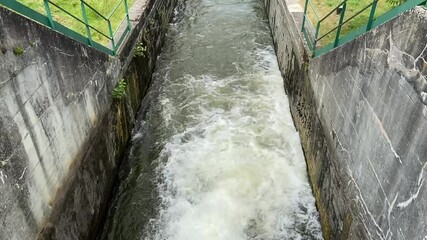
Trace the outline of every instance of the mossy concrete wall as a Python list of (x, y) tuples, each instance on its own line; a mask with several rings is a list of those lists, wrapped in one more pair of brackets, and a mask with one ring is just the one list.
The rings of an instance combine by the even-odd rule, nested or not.
[(280, 65), (285, 78), (285, 88), (290, 99), (291, 109), (295, 123), (300, 133), (307, 162), (310, 179), (317, 202), (325, 238), (330, 239), (416, 239), (423, 240), (427, 238), (427, 188), (425, 182), (427, 175), (427, 80), (427, 11), (421, 7), (408, 11), (370, 32), (326, 54), (310, 60), (300, 32), (300, 24), (303, 10), (297, 1), (289, 0), (285, 1), (267, 0), (266, 4)]
[[(0, 239), (93, 239), (100, 224), (121, 157), (124, 151), (135, 116), (149, 84), (161, 43), (176, 1), (148, 1), (140, 0), (132, 18), (133, 31), (124, 44), (118, 57), (111, 57), (35, 23), (0, 6), (0, 190)], [(119, 79), (125, 79), (128, 85), (126, 93), (121, 99), (113, 100), (111, 93)], [(147, 49), (143, 56), (133, 57), (135, 45), (141, 42)]]

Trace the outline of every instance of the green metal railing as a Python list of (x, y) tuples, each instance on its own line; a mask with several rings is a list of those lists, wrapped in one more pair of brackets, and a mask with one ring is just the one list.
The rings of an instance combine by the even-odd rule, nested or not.
[[(127, 0), (121, 0), (114, 8), (111, 13), (105, 16), (98, 11), (83, 0), (76, 0), (80, 1), (81, 9), (81, 16), (77, 16), (71, 13), (57, 4), (49, 0), (43, 0), (46, 16), (14, 0), (0, 0), (0, 6), (2, 5), (24, 16), (63, 34), (67, 36), (113, 56), (117, 54), (117, 50), (121, 45), (126, 36), (130, 32), (131, 28), (128, 10)], [(52, 6), (64, 13), (85, 26), (86, 31), (86, 35), (83, 35), (58, 22), (53, 19), (51, 8)], [(111, 17), (112, 18), (122, 4), (124, 4), (127, 24), (123, 32), (120, 36), (117, 35), (120, 30), (120, 26), (113, 32)], [(108, 28), (108, 33), (103, 32), (91, 24), (87, 16), (87, 10), (94, 12), (99, 18), (104, 20), (107, 28)], [(93, 33), (95, 32), (109, 40), (111, 46), (106, 46), (93, 40)]]
[[(409, 0), (396, 7), (376, 18), (375, 15), (378, 3), (378, 0), (374, 0), (362, 9), (346, 19), (345, 16), (347, 8), (347, 0), (344, 0), (337, 6), (322, 18), (319, 17), (311, 0), (306, 0), (302, 24), (302, 32), (309, 48), (312, 52), (312, 56), (315, 57), (323, 54), (343, 44), (352, 40), (370, 30), (388, 21), (401, 13), (419, 5), (423, 5), (427, 7), (427, 0)], [(368, 9), (370, 9), (370, 13), (365, 25), (341, 37), (341, 31), (343, 26)], [(321, 24), (330, 17), (335, 12), (339, 12), (339, 20), (336, 26), (320, 36)], [(335, 31), (334, 41), (327, 45), (319, 48), (318, 45), (319, 41), (334, 33)], [(314, 17), (316, 21), (315, 28), (311, 23), (307, 13), (310, 9), (313, 13)]]

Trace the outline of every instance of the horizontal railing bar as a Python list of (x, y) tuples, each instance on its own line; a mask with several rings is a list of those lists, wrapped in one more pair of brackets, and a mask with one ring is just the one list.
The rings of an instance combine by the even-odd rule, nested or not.
[[(53, 5), (70, 16), (78, 21), (83, 24), (86, 25), (86, 23), (72, 14), (68, 12), (56, 4), (51, 2), (50, 0), (49, 3)], [(105, 37), (111, 40), (111, 37), (108, 36), (96, 28), (89, 24), (87, 24), (87, 26), (94, 30)]]
[(102, 32), (94, 27), (90, 25), (88, 25), (89, 27), (97, 32), (110, 40), (111, 40), (111, 37), (106, 35), (106, 34)]
[[(1, 0), (0, 6), (4, 6), (20, 14), (49, 28), (65, 35), (77, 41), (87, 44), (90, 42), (90, 38), (63, 25), (57, 21), (53, 20), (55, 26), (55, 30), (50, 26), (48, 17), (47, 16), (32, 9), (23, 4), (18, 2), (15, 0)], [(98, 33), (109, 40), (113, 40), (115, 35), (117, 34), (120, 28), (116, 30), (113, 36), (109, 36), (100, 30), (93, 26), (88, 23), (85, 23), (84, 20), (68, 11), (51, 0), (47, 0), (47, 2), (73, 19), (86, 26)], [(123, 42), (126, 37), (130, 32), (130, 28), (126, 28), (119, 40), (114, 49), (111, 49), (94, 41), (92, 47), (107, 54), (111, 55), (115, 55), (116, 51), (120, 46)], [(95, 9), (84, 1), (81, 0), (82, 3), (104, 19), (108, 22), (111, 21), (105, 17)], [(113, 13), (114, 14), (123, 2), (127, 2), (125, 0), (121, 0), (116, 6), (109, 16), (110, 19)], [(120, 26), (122, 26), (125, 20), (122, 20)], [(128, 17), (127, 13), (125, 17)]]
[(83, 0), (79, 0), (82, 1), (85, 5), (85, 6), (89, 7), (89, 8), (105, 20), (107, 21), (109, 20), (105, 17), (94, 8)]
[(47, 16), (36, 11), (15, 0), (3, 0), (1, 4), (0, 5), (5, 7), (9, 10), (11, 10), (29, 18), (45, 26), (51, 27), (49, 25), (49, 21)]
[(81, 23), (86, 25), (86, 23), (82, 20), (79, 18), (75, 16), (71, 13), (70, 13), (66, 10), (61, 7), (55, 3), (54, 3), (49, 0), (48, 1), (48, 2), (68, 15)]
[(317, 39), (318, 41), (320, 40), (331, 33), (332, 32), (337, 29), (341, 26), (345, 25), (348, 22), (353, 19), (367, 9), (372, 6), (373, 3), (371, 3), (359, 11), (355, 14), (353, 15), (342, 23), (342, 24), (337, 26), (327, 33), (323, 35), (321, 35), (323, 36)]
[(108, 18), (106, 19), (110, 20), (113, 15), (120, 6), (122, 4), (123, 0), (121, 0), (111, 12), (108, 16)]
[[(423, 3), (427, 3), (427, 1), (421, 0), (411, 0), (404, 3), (396, 7), (385, 13), (373, 20), (372, 29), (386, 22), (401, 13), (410, 9)], [(361, 35), (366, 32), (367, 23), (366, 24), (348, 33), (343, 37), (339, 39), (339, 46), (350, 41), (356, 37)], [(317, 57), (328, 52), (333, 49), (334, 49), (333, 44), (335, 43), (331, 43), (317, 50), (316, 51), (314, 57)], [(336, 29), (335, 27), (332, 31)]]
[(318, 21), (321, 22), (323, 21), (333, 13), (341, 6), (345, 3), (347, 2), (347, 0), (343, 0), (343, 2), (342, 2), (330, 12), (326, 15), (320, 20)]
[(324, 37), (328, 35), (339, 28), (339, 25), (337, 26), (328, 32), (317, 39), (317, 41), (319, 41), (324, 38)]
[(357, 13), (353, 15), (342, 23), (342, 25), (343, 25), (351, 20), (362, 13), (362, 12), (366, 10), (373, 5), (373, 2), (371, 3), (362, 9), (357, 12)]
[(113, 50), (96, 42), (93, 42), (93, 47), (94, 47), (99, 50), (110, 55), (114, 56), (115, 54)]

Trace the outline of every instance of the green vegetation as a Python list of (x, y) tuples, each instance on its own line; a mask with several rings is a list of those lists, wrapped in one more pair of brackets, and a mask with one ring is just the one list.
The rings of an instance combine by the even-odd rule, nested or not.
[(144, 47), (142, 43), (139, 43), (135, 48), (135, 56), (143, 57), (145, 56), (146, 48), (147, 47)]
[(113, 99), (120, 99), (124, 96), (126, 95), (127, 83), (126, 84), (125, 79), (121, 79), (117, 84), (116, 86), (113, 90), (112, 95)]
[(307, 72), (309, 68), (309, 62), (307, 61), (303, 63), (304, 71), (306, 71)]
[(17, 47), (13, 48), (13, 51), (14, 55), (19, 56), (23, 55), (24, 51), (25, 52), (24, 48), (19, 46), (20, 47)]
[[(341, 37), (355, 29), (367, 24), (371, 9), (370, 7), (358, 15), (342, 26)], [(334, 9), (337, 6), (343, 1), (341, 0), (311, 0), (316, 10), (319, 19), (321, 19)], [(345, 15), (344, 21), (350, 18), (374, 1), (372, 0), (348, 0)], [(333, 13), (321, 23), (320, 31), (318, 37), (321, 37), (336, 27), (339, 21), (339, 14)], [(379, 0), (376, 8), (375, 17), (379, 16), (390, 10), (395, 6), (403, 2), (405, 0)], [(319, 41), (319, 45), (327, 45), (335, 39), (336, 33), (336, 29)], [(314, 12), (309, 7), (307, 10), (311, 23), (315, 26), (317, 22)], [(305, 0), (300, 0), (303, 7), (305, 4)]]
[[(50, 4), (51, 13), (54, 20), (83, 35), (87, 36), (85, 25), (70, 16), (58, 8)], [(109, 16), (120, 1), (121, 0), (86, 0), (85, 2), (107, 18)], [(104, 34), (110, 37), (107, 21), (100, 16), (88, 7), (85, 7), (89, 24)], [(54, 3), (83, 21), (82, 9), (80, 1), (76, 0), (50, 0)], [(114, 13), (111, 18), (112, 29), (114, 33), (120, 26), (123, 20), (125, 20), (125, 9), (124, 2), (122, 2), (119, 7)], [(45, 15), (46, 15), (44, 4), (42, 0), (34, 1), (36, 0), (16, 0), (19, 2)], [(92, 40), (104, 44), (108, 43), (111, 40), (91, 29)], [(128, 0), (127, 2), (130, 7), (135, 0)]]

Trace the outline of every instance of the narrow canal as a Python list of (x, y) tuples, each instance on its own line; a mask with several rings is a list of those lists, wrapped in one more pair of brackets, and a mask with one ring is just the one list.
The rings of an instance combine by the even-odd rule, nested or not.
[(315, 203), (308, 181), (300, 140), (292, 121), (264, 10), (261, 0), (187, 0), (180, 3), (171, 26), (148, 94), (145, 99), (134, 130), (131, 145), (120, 172), (120, 181), (101, 239), (194, 240), (226, 240), (255, 239), (259, 240), (300, 239), (322, 239)]

